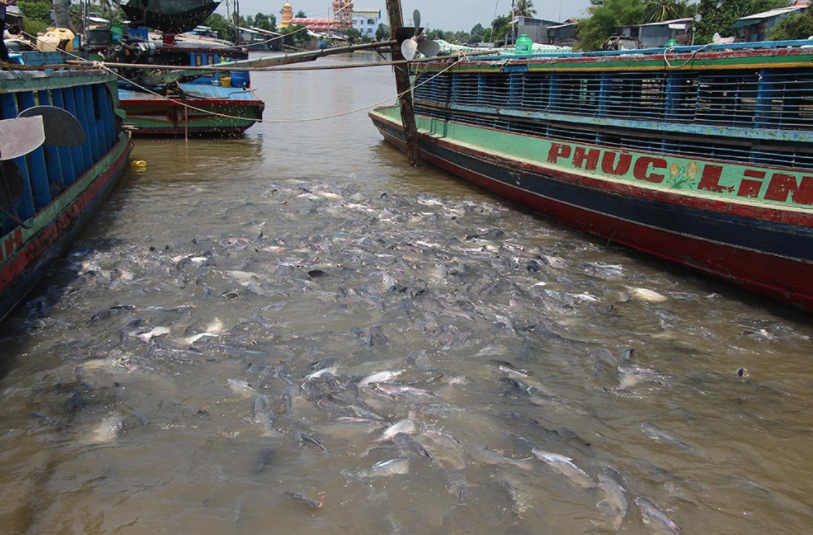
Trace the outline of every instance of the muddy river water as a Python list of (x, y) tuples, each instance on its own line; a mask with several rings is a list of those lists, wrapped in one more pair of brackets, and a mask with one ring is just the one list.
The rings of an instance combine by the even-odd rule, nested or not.
[[(381, 138), (363, 111), (325, 121), (257, 124), (242, 139), (138, 140), (133, 158), (147, 160), (145, 171), (128, 173), (101, 211), (30, 298), (0, 328), (0, 529), (2, 534), (513, 534), (667, 534), (740, 535), (813, 533), (813, 326), (811, 318), (574, 231), (502, 201), (431, 167), (414, 168)], [(392, 73), (388, 68), (254, 75), (269, 120), (286, 120), (325, 116), (367, 106), (395, 94)], [(379, 60), (371, 53), (320, 61), (324, 64)]]

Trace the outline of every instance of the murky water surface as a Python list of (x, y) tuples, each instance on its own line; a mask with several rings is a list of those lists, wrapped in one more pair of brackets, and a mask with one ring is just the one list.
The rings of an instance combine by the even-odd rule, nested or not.
[[(260, 124), (238, 140), (139, 140), (133, 157), (148, 161), (146, 172), (127, 175), (108, 203), (28, 302), (2, 326), (3, 375), (0, 384), (0, 532), (7, 534), (310, 534), (537, 534), (672, 533), (744, 535), (813, 533), (813, 384), (810, 318), (574, 232), (515, 207), (429, 167), (410, 169), (402, 155), (383, 143), (363, 112), (325, 122)], [(386, 69), (266, 74), (254, 78), (271, 120), (326, 116), (374, 103), (394, 93), (392, 74)], [(376, 61), (375, 55), (359, 55), (324, 62)]]

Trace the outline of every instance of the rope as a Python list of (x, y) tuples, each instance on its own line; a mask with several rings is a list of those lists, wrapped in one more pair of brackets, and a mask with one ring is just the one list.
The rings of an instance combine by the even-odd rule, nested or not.
[[(191, 110), (201, 112), (209, 115), (231, 119), (246, 120), (261, 123), (300, 123), (320, 121), (346, 116), (382, 105), (392, 100), (397, 99), (439, 76), (447, 71), (457, 64), (468, 59), (468, 55), (462, 53), (458, 59), (445, 68), (426, 80), (405, 91), (394, 96), (367, 106), (348, 111), (330, 115), (300, 119), (251, 119), (244, 117), (220, 113), (196, 107), (175, 99), (160, 94), (129, 79), (108, 67), (102, 62), (93, 62), (94, 66), (109, 72), (124, 81), (143, 91)], [(65, 54), (84, 61), (82, 57), (65, 50), (56, 49)], [(29, 34), (22, 32), (29, 37), (34, 37)]]
[(712, 44), (707, 44), (693, 51), (688, 59), (681, 65), (677, 66), (673, 66), (667, 57), (667, 51), (674, 51), (675, 47), (672, 46), (664, 49), (663, 55), (666, 65), (671, 69), (680, 69), (686, 66), (694, 60), (696, 55), (703, 50)]

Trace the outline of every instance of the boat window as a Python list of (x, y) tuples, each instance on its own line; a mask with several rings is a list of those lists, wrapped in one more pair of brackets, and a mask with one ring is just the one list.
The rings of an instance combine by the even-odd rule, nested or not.
[(214, 55), (210, 54), (208, 54), (206, 55), (207, 65), (212, 65), (215, 63), (215, 59)]
[(201, 55), (197, 54), (195, 54), (194, 57), (195, 66), (202, 66), (202, 59)]

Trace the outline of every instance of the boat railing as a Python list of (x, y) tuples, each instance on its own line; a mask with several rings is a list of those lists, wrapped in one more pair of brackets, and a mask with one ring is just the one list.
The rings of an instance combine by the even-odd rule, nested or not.
[(800, 40), (771, 41), (697, 45), (690, 46), (660, 47), (627, 50), (609, 51), (561, 52), (546, 52), (519, 56), (509, 53), (498, 55), (478, 56), (474, 55), (470, 56), (470, 61), (500, 61), (520, 59), (524, 60), (549, 57), (564, 58), (581, 58), (619, 56), (662, 56), (665, 52), (671, 55), (689, 54), (703, 52), (739, 51), (790, 48), (813, 48), (813, 40)]

